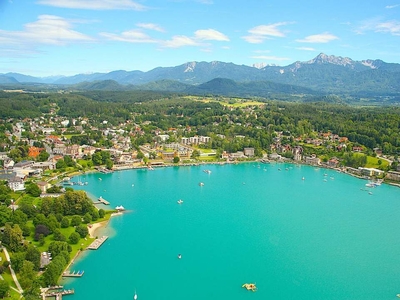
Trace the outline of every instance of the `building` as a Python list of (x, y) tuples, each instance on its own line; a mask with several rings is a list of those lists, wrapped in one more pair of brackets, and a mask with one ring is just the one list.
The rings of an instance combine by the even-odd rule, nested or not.
[(395, 181), (400, 181), (400, 172), (392, 171), (388, 171), (386, 177), (387, 179)]
[(12, 177), (8, 182), (8, 186), (11, 187), (9, 188), (15, 192), (16, 191), (20, 191), (25, 190), (24, 181), (20, 178), (16, 177)]
[(321, 164), (321, 160), (314, 154), (313, 154), (310, 156), (305, 157), (305, 162), (306, 164), (315, 165), (319, 165)]
[(367, 176), (379, 176), (384, 175), (384, 171), (378, 169), (372, 168), (359, 168), (361, 172), (362, 175)]
[(38, 186), (42, 193), (46, 193), (48, 188), (52, 187), (51, 186), (48, 182), (43, 181), (39, 181), (38, 183), (37, 181), (37, 186)]
[(296, 161), (301, 161), (302, 159), (303, 148), (300, 146), (296, 146), (292, 148), (293, 158)]
[(28, 151), (28, 156), (33, 158), (37, 158), (39, 155), (41, 151), (45, 150), (44, 148), (40, 148), (33, 146), (31, 146)]
[(244, 148), (244, 152), (243, 150), (245, 156), (249, 157), (253, 157), (255, 154), (254, 155), (254, 151), (255, 153), (254, 148)]

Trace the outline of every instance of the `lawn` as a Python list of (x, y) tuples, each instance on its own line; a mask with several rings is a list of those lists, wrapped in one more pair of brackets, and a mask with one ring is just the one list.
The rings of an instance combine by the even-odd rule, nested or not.
[(389, 162), (383, 159), (377, 158), (378, 157), (367, 156), (367, 163), (365, 167), (369, 168), (373, 168), (384, 169), (388, 167), (389, 166)]

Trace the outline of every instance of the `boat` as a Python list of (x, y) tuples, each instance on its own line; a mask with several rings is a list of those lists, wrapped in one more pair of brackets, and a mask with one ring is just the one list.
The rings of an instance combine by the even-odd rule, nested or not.
[(138, 297), (135, 289), (135, 293), (133, 299), (136, 300)]
[(258, 289), (257, 288), (255, 284), (256, 283), (246, 283), (242, 285), (242, 287), (248, 289), (246, 290), (250, 290), (254, 292)]
[(182, 204), (183, 202), (184, 201), (180, 199), (176, 202), (179, 204)]
[(199, 186), (204, 186), (204, 184), (205, 183), (201, 182), (200, 181)]
[(211, 170), (207, 169), (206, 169), (202, 171), (209, 174), (211, 174)]
[(181, 253), (180, 255), (179, 253), (177, 257), (179, 258), (177, 259), (179, 259), (183, 258), (182, 257)]

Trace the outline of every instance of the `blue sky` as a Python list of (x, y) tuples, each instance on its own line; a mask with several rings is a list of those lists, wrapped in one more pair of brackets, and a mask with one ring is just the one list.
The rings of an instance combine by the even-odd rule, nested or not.
[(286, 66), (296, 61), (307, 61), (322, 53), (351, 58), (355, 60), (372, 59), (381, 59), (387, 62), (400, 63), (400, 0), (338, 0), (334, 1), (292, 0), (95, 0), (0, 0), (0, 73), (15, 72), (36, 76), (71, 75), (82, 73), (105, 72), (116, 70), (136, 70), (147, 71), (160, 66), (165, 67), (180, 65), (190, 61), (220, 61), (248, 65), (262, 63)]

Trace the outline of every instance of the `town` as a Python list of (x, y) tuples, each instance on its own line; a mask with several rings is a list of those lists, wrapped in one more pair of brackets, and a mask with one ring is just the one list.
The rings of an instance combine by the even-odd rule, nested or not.
[[(134, 168), (206, 163), (228, 163), (253, 160), (272, 161), (289, 161), (339, 169), (358, 176), (381, 178), (393, 183), (400, 181), (400, 168), (397, 155), (388, 155), (379, 147), (370, 148), (331, 131), (316, 131), (308, 120), (299, 120), (296, 130), (287, 130), (288, 126), (276, 125), (276, 119), (283, 117), (276, 114), (287, 111), (291, 108), (290, 104), (275, 104), (238, 99), (233, 100), (238, 106), (228, 104), (231, 99), (220, 105), (222, 101), (211, 103), (212, 98), (200, 98), (193, 101), (187, 100), (188, 104), (176, 103), (184, 120), (185, 106), (195, 105), (188, 113), (197, 109), (214, 116), (212, 124), (206, 124), (205, 118), (200, 125), (195, 123), (196, 115), (188, 118), (189, 122), (169, 122), (168, 118), (176, 118), (176, 113), (171, 113), (178, 108), (167, 102), (166, 107), (171, 111), (168, 116), (162, 109), (159, 113), (155, 109), (150, 116), (151, 107), (143, 114), (148, 116), (141, 121), (138, 112), (131, 112), (131, 117), (122, 122), (112, 124), (109, 120), (92, 116), (82, 117), (70, 117), (61, 115), (57, 112), (63, 109), (57, 101), (47, 103), (48, 111), (35, 118), (8, 118), (3, 120), (0, 159), (3, 168), (0, 178), (7, 181), (10, 188), (14, 191), (23, 191), (25, 187), (24, 182), (31, 177), (35, 178), (42, 193), (46, 193), (47, 188), (61, 180), (58, 175), (76, 171), (85, 172), (92, 170), (108, 171)], [(260, 119), (265, 118), (263, 111), (268, 111), (274, 115), (274, 123), (264, 126)], [(144, 104), (134, 103), (133, 107), (139, 107), (142, 111)]]

